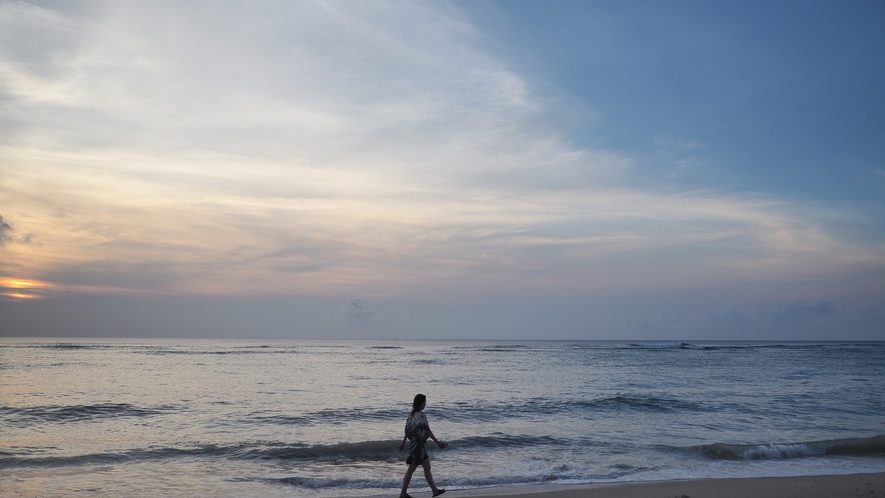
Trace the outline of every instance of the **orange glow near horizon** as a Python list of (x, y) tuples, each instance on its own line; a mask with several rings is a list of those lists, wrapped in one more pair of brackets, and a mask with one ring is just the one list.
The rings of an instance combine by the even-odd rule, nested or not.
[(0, 278), (0, 287), (11, 289), (30, 289), (47, 288), (52, 287), (50, 283), (34, 280), (11, 278)]
[(34, 280), (4, 277), (0, 279), (0, 289), (15, 289), (14, 291), (8, 292), (0, 292), (0, 296), (20, 300), (27, 300), (42, 299), (41, 295), (25, 291), (31, 290), (52, 288), (54, 286), (50, 283)]
[(15, 299), (21, 299), (25, 300), (36, 299), (40, 299), (40, 296), (33, 294), (28, 294), (17, 292), (13, 293), (4, 293), (0, 294), (1, 295)]

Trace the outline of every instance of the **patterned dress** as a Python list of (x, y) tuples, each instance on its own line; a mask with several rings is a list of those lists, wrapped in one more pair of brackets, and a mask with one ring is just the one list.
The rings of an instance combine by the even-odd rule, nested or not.
[(428, 458), (425, 446), (430, 433), (428, 422), (426, 416), (421, 410), (409, 416), (405, 426), (405, 434), (409, 441), (409, 454), (406, 463), (410, 465), (414, 463), (419, 464)]

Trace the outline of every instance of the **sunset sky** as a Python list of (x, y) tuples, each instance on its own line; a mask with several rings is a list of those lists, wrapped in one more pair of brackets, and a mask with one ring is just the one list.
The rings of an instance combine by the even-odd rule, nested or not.
[(785, 2), (298, 1), (115, 2), (56, 1), (0, 3), (0, 336), (80, 336), (721, 340), (885, 339), (885, 3), (877, 1)]

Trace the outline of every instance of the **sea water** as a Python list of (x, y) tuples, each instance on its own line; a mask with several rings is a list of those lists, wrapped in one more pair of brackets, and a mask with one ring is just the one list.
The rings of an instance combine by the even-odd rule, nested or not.
[[(885, 471), (885, 343), (719, 343), (396, 341), (279, 341), (84, 339), (0, 339), (0, 496), (340, 496), (397, 495), (406, 466), (397, 449), (414, 394), (427, 394), (427, 416), (435, 435), (451, 444), (446, 450), (430, 449), (436, 483), (451, 490), (492, 486), (640, 481), (690, 478), (832, 474)], [(412, 481), (414, 491), (428, 490), (419, 471)]]

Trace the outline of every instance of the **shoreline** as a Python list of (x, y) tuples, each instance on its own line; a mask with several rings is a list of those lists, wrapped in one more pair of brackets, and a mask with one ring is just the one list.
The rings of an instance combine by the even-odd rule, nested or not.
[[(773, 477), (722, 478), (588, 484), (545, 484), (525, 486), (508, 486), (447, 491), (446, 497), (505, 497), (512, 496), (522, 498), (740, 498), (816, 498), (885, 497), (885, 472), (875, 473)], [(415, 498), (431, 497), (429, 490), (409, 493)]]

